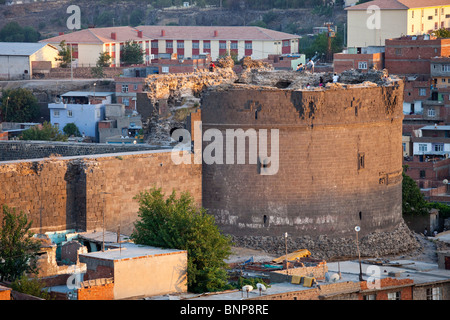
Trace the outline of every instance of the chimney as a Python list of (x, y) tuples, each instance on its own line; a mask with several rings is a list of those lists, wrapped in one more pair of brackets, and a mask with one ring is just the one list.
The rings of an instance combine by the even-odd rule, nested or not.
[(117, 39), (116, 32), (112, 32), (111, 35), (111, 39), (116, 40)]
[(214, 37), (217, 37), (218, 35), (218, 30), (215, 30), (214, 33)]
[(161, 36), (165, 36), (166, 34), (165, 30), (163, 30), (165, 29), (161, 30)]
[(138, 31), (138, 37), (141, 38), (143, 37), (143, 32), (139, 30)]

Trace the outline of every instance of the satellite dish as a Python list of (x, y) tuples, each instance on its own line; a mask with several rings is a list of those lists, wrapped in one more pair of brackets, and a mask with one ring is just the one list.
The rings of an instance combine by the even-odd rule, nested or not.
[(266, 286), (260, 283), (257, 283), (256, 287), (261, 291), (265, 291), (264, 292), (267, 290)]
[(242, 287), (242, 291), (244, 291), (249, 292), (253, 290), (253, 287), (250, 285), (246, 285)]
[(446, 179), (444, 179), (443, 182), (443, 184), (448, 184), (448, 180)]
[(330, 281), (331, 282), (337, 282), (340, 278), (339, 274), (335, 273), (332, 275), (331, 274)]
[(332, 274), (331, 274), (327, 272), (325, 275), (325, 278), (326, 282), (337, 282), (340, 278), (339, 274), (336, 273)]
[(360, 227), (358, 226), (356, 226), (355, 229), (356, 232), (359, 232), (360, 231)]

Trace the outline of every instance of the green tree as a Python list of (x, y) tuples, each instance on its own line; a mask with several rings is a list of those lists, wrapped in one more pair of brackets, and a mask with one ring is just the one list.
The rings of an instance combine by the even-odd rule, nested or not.
[(51, 299), (50, 293), (45, 288), (44, 284), (36, 277), (32, 277), (30, 278), (25, 275), (18, 278), (11, 284), (11, 288), (16, 291), (26, 294), (41, 298), (47, 300)]
[(432, 32), (432, 34), (438, 38), (450, 38), (450, 30), (444, 29), (446, 28), (441, 28), (437, 30)]
[(31, 91), (23, 88), (17, 88), (3, 91), (1, 101), (1, 108), (3, 121), (12, 122), (28, 122), (33, 120), (39, 116), (39, 106), (36, 98)]
[(403, 172), (402, 174), (403, 178), (402, 185), (402, 210), (403, 214), (412, 215), (420, 215), (428, 213), (428, 204), (420, 190), (417, 184), (411, 177), (406, 174), (407, 166), (404, 166)]
[[(307, 58), (311, 58), (317, 53), (322, 55), (326, 55), (328, 51), (328, 40), (327, 33), (322, 33), (318, 35), (312, 40), (307, 38), (301, 39), (299, 45), (301, 52), (305, 54)], [(336, 37), (331, 39), (331, 53), (341, 52), (343, 47), (343, 37), (341, 33), (336, 33)]]
[(70, 137), (71, 136), (80, 137), (81, 135), (81, 134), (78, 128), (75, 123), (69, 123), (64, 126), (63, 131), (66, 135)]
[(144, 60), (143, 59), (143, 51), (138, 43), (137, 43), (130, 41), (125, 42), (125, 43), (121, 52), (121, 57), (122, 63), (126, 66), (136, 64), (143, 64)]
[(177, 199), (175, 191), (166, 198), (160, 189), (154, 188), (148, 192), (141, 192), (136, 198), (139, 202), (139, 219), (135, 224), (135, 230), (131, 237), (136, 243), (152, 246), (187, 250), (188, 257), (187, 278), (188, 289), (192, 292), (209, 292), (221, 290), (228, 285), (225, 259), (231, 254), (231, 242), (229, 238), (221, 234), (215, 223), (214, 217), (206, 213), (205, 209), (197, 206), (189, 192), (183, 193)]
[(27, 273), (33, 274), (37, 273), (37, 255), (40, 249), (40, 242), (33, 238), (33, 233), (29, 231), (32, 223), (28, 221), (27, 216), (22, 212), (16, 214), (15, 209), (11, 209), (4, 204), (2, 208), (3, 214), (2, 227), (0, 231), (0, 281), (13, 281)]
[(4, 26), (0, 31), (0, 41), (5, 42), (35, 42), (39, 41), (41, 37), (40, 33), (30, 26), (22, 27), (16, 22), (12, 21)]
[(20, 137), (20, 140), (28, 140), (49, 141), (67, 141), (68, 139), (67, 135), (61, 133), (58, 127), (48, 122), (44, 122), (41, 126), (35, 126), (28, 129), (23, 132)]
[(58, 52), (58, 56), (54, 59), (57, 61), (60, 61), (60, 67), (64, 68), (69, 67), (72, 61), (73, 61), (72, 56), (72, 51), (70, 47), (66, 44), (65, 40), (62, 40), (59, 45), (60, 48)]
[(108, 67), (110, 66), (111, 62), (111, 56), (106, 52), (101, 52), (99, 55), (97, 62), (95, 67), (91, 68), (91, 72), (93, 76), (100, 78), (104, 78), (104, 72), (103, 68)]

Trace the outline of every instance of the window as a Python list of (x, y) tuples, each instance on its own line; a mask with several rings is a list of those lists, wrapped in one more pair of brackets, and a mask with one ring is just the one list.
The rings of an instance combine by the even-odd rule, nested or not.
[(236, 42), (231, 42), (230, 47), (230, 49), (238, 49), (238, 43)]
[(442, 144), (437, 144), (435, 145), (434, 146), (434, 151), (439, 152), (444, 151), (444, 145)]
[(192, 42), (192, 48), (195, 49), (199, 49), (199, 42)]
[(402, 300), (400, 299), (401, 297), (401, 296), (400, 292), (390, 292), (392, 293), (388, 293), (388, 300)]
[(414, 25), (412, 25), (412, 27), (411, 32), (414, 32)]
[(151, 48), (157, 49), (158, 47), (158, 42), (156, 41), (152, 41), (151, 44)]
[(444, 72), (450, 72), (450, 65), (443, 65), (442, 70)]
[(428, 116), (430, 117), (434, 117), (436, 116), (436, 112), (435, 109), (428, 109)]
[(166, 44), (166, 48), (173, 48), (173, 42), (171, 41), (167, 41)]
[(420, 178), (423, 179), (426, 177), (426, 171), (424, 170), (422, 170), (418, 173), (420, 174)]
[(414, 18), (414, 10), (412, 10), (412, 18)]
[(122, 102), (125, 106), (129, 106), (129, 98), (122, 98)]
[(169, 73), (169, 67), (165, 66), (163, 66), (162, 69), (162, 73)]
[(402, 55), (402, 49), (401, 48), (397, 48), (396, 50), (395, 48), (395, 55)]
[(219, 45), (219, 49), (226, 49), (226, 42), (220, 42)]
[(283, 46), (286, 47), (290, 46), (290, 41), (288, 40), (284, 40), (283, 42)]
[(53, 114), (55, 118), (56, 117), (59, 117), (60, 115), (60, 111), (58, 110), (54, 110)]
[(183, 49), (184, 47), (184, 40), (183, 42), (177, 41), (177, 48)]
[(210, 49), (211, 47), (210, 42), (204, 42), (203, 44), (203, 48), (206, 49)]
[(402, 143), (403, 152), (406, 152), (406, 143)]
[(363, 298), (363, 300), (376, 300), (376, 295), (374, 294), (367, 294), (369, 295), (364, 295)]
[(438, 22), (435, 22), (435, 27), (434, 27), (436, 31), (438, 28)]
[(427, 296), (426, 299), (429, 300), (441, 300), (441, 288), (437, 287), (435, 288), (428, 288), (426, 291)]
[(54, 126), (57, 128), (59, 128), (59, 123), (54, 123)]
[(133, 89), (134, 87), (134, 91), (137, 91), (138, 89), (138, 85), (136, 84), (135, 83)]
[(364, 169), (365, 167), (365, 154), (363, 153), (358, 153), (358, 170)]
[(419, 88), (419, 96), (426, 96), (426, 88)]
[(128, 91), (128, 85), (122, 85), (122, 93), (127, 93)]
[(246, 42), (245, 45), (245, 49), (252, 49), (252, 42)]
[(367, 70), (367, 62), (365, 61), (361, 61), (359, 62), (358, 63), (358, 69), (362, 69)]
[(71, 110), (67, 110), (67, 116), (69, 117), (73, 117), (73, 111)]
[(438, 16), (438, 9), (435, 9), (435, 16)]
[(419, 151), (422, 152), (427, 152), (427, 144), (419, 144)]

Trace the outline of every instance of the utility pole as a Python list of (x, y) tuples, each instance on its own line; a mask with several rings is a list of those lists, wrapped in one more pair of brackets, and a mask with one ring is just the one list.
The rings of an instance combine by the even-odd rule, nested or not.
[(364, 282), (362, 272), (361, 259), (359, 247), (358, 234), (360, 230), (360, 227), (358, 226), (355, 227), (356, 235), (356, 241), (358, 254), (359, 266), (360, 271), (359, 276), (359, 280)]
[(286, 259), (285, 257), (286, 263), (286, 267), (287, 275), (289, 274), (288, 267), (288, 256), (287, 243), (287, 239), (288, 235), (286, 231), (285, 233), (285, 249)]
[(71, 81), (73, 81), (73, 44), (71, 43), (70, 51), (71, 57), (71, 62), (70, 60), (71, 68)]

